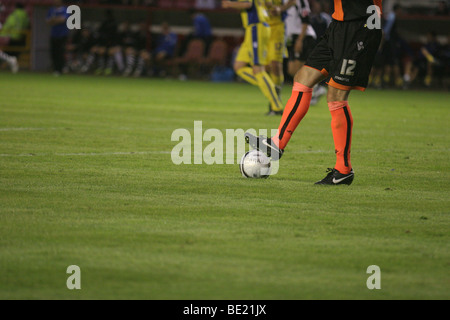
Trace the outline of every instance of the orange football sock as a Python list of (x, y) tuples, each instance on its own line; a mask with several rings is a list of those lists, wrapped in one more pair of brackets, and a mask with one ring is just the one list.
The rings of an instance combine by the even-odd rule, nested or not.
[(333, 102), (329, 102), (328, 105), (332, 116), (331, 125), (335, 147), (336, 157), (336, 163), (335, 167), (341, 174), (349, 174), (352, 168), (350, 159), (352, 136), (353, 118), (347, 101), (337, 101)]
[(284, 150), (292, 135), (298, 125), (306, 114), (309, 109), (310, 104), (312, 96), (312, 88), (310, 88), (297, 82), (295, 82), (293, 87), (292, 94), (285, 107), (282, 117), (280, 125), (278, 129), (277, 135), (272, 138), (273, 143), (281, 149)]

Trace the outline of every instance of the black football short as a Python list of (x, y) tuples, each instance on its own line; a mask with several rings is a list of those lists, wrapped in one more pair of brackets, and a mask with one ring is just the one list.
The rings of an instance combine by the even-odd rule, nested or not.
[(327, 83), (331, 86), (339, 89), (346, 90), (358, 89), (364, 91), (368, 84), (368, 80), (375, 57), (379, 47), (382, 36), (382, 31), (378, 29), (368, 29), (365, 20), (343, 21), (339, 21), (333, 20), (323, 37), (319, 41), (307, 60), (306, 65), (320, 71), (324, 74), (328, 76)]

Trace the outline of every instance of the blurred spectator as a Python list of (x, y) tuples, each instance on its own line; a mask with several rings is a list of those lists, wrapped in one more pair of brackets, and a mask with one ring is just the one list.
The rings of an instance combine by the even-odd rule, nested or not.
[(70, 16), (67, 12), (67, 7), (64, 5), (63, 0), (54, 0), (54, 6), (49, 9), (47, 16), (47, 24), (51, 26), (51, 37), (50, 41), (51, 57), (52, 62), (54, 71), (54, 75), (58, 76), (58, 75), (62, 74), (65, 63), (65, 53), (66, 45), (69, 33), (66, 23), (67, 19)]
[(438, 5), (438, 7), (436, 11), (436, 15), (441, 16), (448, 16), (450, 13), (448, 2), (449, 1), (440, 1)]
[[(413, 58), (413, 54), (411, 49), (405, 40), (399, 35), (397, 28), (397, 17), (402, 13), (402, 7), (397, 4), (393, 6), (393, 11), (388, 14), (385, 24), (383, 28), (384, 36), (383, 50), (382, 53), (384, 61), (384, 81), (386, 84), (390, 83), (392, 73), (394, 76), (394, 82), (396, 87), (408, 86), (411, 80), (411, 70)], [(402, 69), (403, 71), (403, 78), (402, 75)]]
[(179, 55), (181, 56), (185, 54), (189, 43), (194, 39), (201, 39), (205, 44), (205, 45), (207, 51), (212, 40), (212, 31), (210, 22), (208, 18), (204, 14), (200, 12), (196, 9), (190, 9), (189, 14), (192, 20), (193, 24), (193, 30), (184, 40), (181, 44)]
[(324, 12), (329, 15), (331, 16), (331, 15), (334, 10), (334, 0), (318, 0), (316, 1), (320, 1)]
[(120, 48), (119, 44), (118, 25), (111, 9), (107, 9), (105, 12), (105, 17), (99, 28), (95, 37), (96, 39), (96, 45), (92, 47), (91, 51), (81, 71), (84, 73), (89, 71), (96, 61), (96, 67), (95, 74), (100, 74), (104, 73), (109, 74), (111, 73), (114, 62), (116, 62), (120, 71), (123, 71), (124, 66), (120, 58), (119, 52)]
[(438, 42), (436, 33), (433, 31), (427, 33), (427, 40), (424, 46), (421, 47), (420, 51), (419, 56), (415, 64), (415, 68), (413, 76), (415, 78), (416, 75), (423, 75), (423, 82), (426, 87), (430, 87), (433, 81), (433, 76), (439, 65), (440, 67), (441, 61), (439, 60), (442, 49), (442, 45)]
[[(148, 29), (146, 24), (142, 23), (138, 25), (138, 30), (136, 30), (127, 24), (128, 27), (122, 32), (121, 40), (123, 49), (125, 54), (125, 71), (123, 72), (123, 76), (130, 76), (134, 70), (134, 76), (137, 77), (141, 75), (145, 66), (145, 62), (141, 65), (141, 57), (146, 61), (149, 55), (146, 49), (147, 37), (147, 31)], [(137, 64), (135, 63), (139, 56)]]
[[(134, 6), (144, 5), (147, 6), (154, 6), (157, 2), (157, 0), (100, 0), (99, 4), (110, 4), (115, 5)], [(91, 2), (86, 0), (85, 3), (88, 3)]]
[(157, 45), (153, 53), (153, 68), (152, 73), (157, 76), (163, 76), (167, 73), (166, 69), (168, 60), (174, 57), (176, 46), (178, 41), (178, 37), (175, 33), (171, 32), (169, 24), (167, 22), (163, 22), (161, 26), (162, 26), (162, 33), (158, 36)]
[(382, 89), (382, 79), (384, 68), (384, 40), (382, 40), (380, 44), (380, 46), (376, 54), (369, 79), (369, 84), (374, 87), (378, 89)]
[(146, 69), (151, 75), (164, 76), (166, 73), (166, 65), (168, 60), (174, 56), (176, 44), (177, 44), (177, 35), (170, 31), (170, 25), (166, 22), (161, 23), (161, 32), (156, 41), (156, 47), (151, 54), (145, 47), (147, 31), (147, 25), (143, 23), (140, 26), (140, 31), (133, 34), (133, 46), (126, 48), (126, 68), (123, 76), (129, 76), (132, 72), (134, 77), (140, 77)]
[(332, 22), (332, 18), (331, 15), (326, 12), (325, 11), (324, 6), (322, 2), (315, 0), (317, 1), (312, 1), (311, 6), (310, 23), (311, 25), (314, 29), (316, 33), (318, 39), (324, 35), (326, 30), (331, 22)]
[(450, 73), (450, 34), (447, 34), (447, 41), (445, 45), (441, 45), (439, 50), (437, 54), (437, 58), (439, 62), (438, 71), (438, 77), (441, 85), (443, 85), (445, 89), (449, 90), (448, 89), (446, 81), (447, 80)]
[(394, 72), (398, 84), (400, 75), (399, 66), (399, 55), (397, 46), (397, 42), (399, 38), (397, 31), (397, 16), (401, 11), (400, 5), (395, 5), (392, 11), (388, 14), (383, 30), (384, 37), (383, 52), (382, 54), (385, 60), (384, 80), (385, 84), (390, 82), (391, 73)]
[(214, 0), (196, 0), (195, 3), (195, 8), (200, 9), (215, 9), (216, 7), (216, 1)]
[(121, 4), (122, 2), (122, 0), (100, 0), (100, 4)]
[(287, 74), (291, 77), (293, 77), (297, 71), (301, 68), (314, 47), (317, 39), (316, 33), (314, 29), (311, 25), (310, 16), (311, 12), (308, 1), (296, 1), (296, 5), (290, 7), (287, 11), (287, 16), (285, 21), (286, 25), (286, 34), (287, 46), (289, 54), (289, 59), (287, 69)]
[(7, 18), (5, 22), (1, 27), (0, 32), (0, 37), (7, 38), (8, 46), (20, 46), (25, 44), (25, 32), (29, 26), (29, 19), (27, 14), (22, 3), (18, 2), (15, 6), (15, 8)]
[[(325, 33), (329, 26), (332, 21), (331, 15), (325, 11), (325, 8), (323, 2), (315, 0), (317, 1), (312, 1), (311, 5), (310, 23), (316, 34), (315, 42), (317, 43)], [(319, 101), (319, 99), (327, 93), (326, 84), (325, 80), (314, 87), (313, 94), (311, 101), (311, 105), (316, 105)]]
[(95, 44), (95, 40), (92, 32), (90, 28), (85, 26), (81, 29), (76, 31), (71, 38), (68, 46), (67, 47), (68, 55), (67, 67), (69, 71), (79, 71), (84, 64), (92, 48)]
[[(29, 19), (27, 14), (22, 3), (16, 3), (15, 10), (9, 15), (4, 24), (1, 28), (0, 33), (0, 47), (1, 49), (1, 44), (11, 46), (25, 46), (26, 37), (25, 32), (29, 25)], [(17, 72), (19, 68), (17, 60), (19, 53), (17, 52), (4, 52), (0, 50), (0, 61), (6, 61), (10, 66), (13, 73)]]
[(433, 80), (434, 66), (439, 64), (438, 56), (441, 49), (441, 45), (437, 40), (437, 36), (435, 32), (427, 32), (427, 43), (421, 49), (421, 54), (426, 58), (427, 62), (427, 67), (426, 71), (427, 71), (424, 81), (425, 86), (430, 87)]
[[(111, 10), (106, 10), (106, 19), (101, 26), (99, 30), (100, 40), (100, 51), (105, 52), (104, 56), (99, 68), (96, 70), (96, 74), (101, 74), (102, 72), (106, 75), (112, 75), (115, 66), (119, 72), (123, 72), (124, 68), (123, 57), (121, 49), (121, 39), (119, 34), (119, 30), (118, 23), (115, 18)], [(102, 69), (104, 61), (106, 61), (106, 65), (104, 70)]]
[(211, 25), (209, 19), (202, 13), (195, 10), (191, 10), (190, 13), (193, 22), (194, 30), (192, 36), (194, 38), (199, 38), (205, 41), (206, 45), (210, 42), (212, 35)]

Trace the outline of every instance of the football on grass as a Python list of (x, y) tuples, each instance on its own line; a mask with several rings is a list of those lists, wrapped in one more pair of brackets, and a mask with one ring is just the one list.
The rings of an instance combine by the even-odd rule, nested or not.
[(262, 152), (257, 150), (253, 150), (244, 154), (240, 162), (240, 171), (242, 175), (246, 178), (268, 178), (271, 172), (271, 162), (269, 158)]

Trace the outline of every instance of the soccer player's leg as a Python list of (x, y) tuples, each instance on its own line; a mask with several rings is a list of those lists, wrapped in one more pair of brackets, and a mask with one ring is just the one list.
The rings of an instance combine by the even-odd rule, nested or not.
[(264, 29), (263, 25), (258, 24), (247, 27), (246, 32), (245, 39), (238, 52), (234, 65), (234, 69), (237, 75), (252, 85), (258, 86), (261, 91), (269, 101), (274, 111), (279, 111), (284, 110), (280, 100), (277, 95), (274, 84), (272, 80), (265, 70), (264, 65), (266, 64), (267, 52), (267, 41), (266, 41), (270, 34), (270, 30)]
[(123, 74), (123, 76), (128, 77), (132, 72), (135, 66), (136, 60), (136, 50), (132, 47), (126, 47), (125, 50), (125, 68)]
[(329, 64), (332, 59), (328, 44), (328, 38), (325, 36), (315, 47), (310, 54), (306, 62), (295, 75), (293, 88), (291, 96), (286, 105), (276, 136), (272, 137), (273, 142), (279, 149), (284, 150), (291, 138), (293, 133), (308, 111), (310, 106), (313, 92), (313, 87), (328, 77)]
[[(143, 49), (138, 54), (138, 58), (135, 69), (133, 73), (133, 77), (137, 78), (141, 76), (143, 74), (146, 67), (150, 67), (152, 55), (147, 50)], [(160, 53), (156, 54), (154, 68), (152, 72), (153, 75), (159, 76), (161, 73), (161, 69), (158, 68), (164, 68), (164, 60), (166, 56), (166, 52), (158, 52)]]
[(102, 74), (104, 71), (106, 64), (106, 58), (107, 48), (104, 46), (99, 46), (96, 51), (97, 53), (97, 60), (98, 58), (97, 65), (97, 69), (95, 70), (95, 74), (98, 75)]
[(1, 62), (3, 60), (7, 62), (10, 67), (12, 72), (15, 73), (17, 73), (19, 69), (17, 58), (6, 53), (1, 50), (0, 51), (0, 60)]
[[(268, 150), (275, 151), (275, 155), (269, 155), (274, 160), (279, 159), (282, 155), (295, 130), (308, 111), (311, 102), (313, 87), (318, 83), (327, 78), (328, 74), (327, 70), (329, 62), (332, 60), (326, 39), (324, 38), (315, 48), (311, 54), (306, 66), (304, 66), (295, 74), (293, 87), (291, 96), (286, 104), (278, 130), (275, 136), (265, 141), (263, 136), (260, 140), (250, 137), (246, 137), (247, 142), (249, 142), (251, 146), (255, 148), (263, 144), (273, 146)], [(255, 141), (253, 146), (251, 141)]]
[(248, 83), (257, 86), (258, 84), (254, 75), (252, 67), (250, 66), (252, 62), (253, 58), (249, 53), (252, 52), (252, 38), (251, 31), (250, 27), (246, 27), (245, 36), (244, 40), (239, 49), (233, 66), (234, 70), (239, 77)]
[(276, 136), (272, 137), (272, 140), (275, 145), (282, 150), (284, 150), (289, 142), (294, 132), (308, 111), (310, 106), (312, 95), (313, 87), (318, 83), (326, 78), (326, 75), (322, 72), (316, 69), (304, 65), (297, 73), (294, 78), (294, 83), (291, 96), (287, 102), (282, 117)]
[(277, 92), (281, 91), (282, 86), (284, 82), (283, 63), (277, 60), (272, 60), (270, 66), (270, 76), (277, 90)]
[(243, 61), (236, 60), (234, 64), (234, 69), (237, 75), (246, 82), (256, 86), (258, 86), (258, 84), (255, 76), (254, 76), (252, 67), (249, 66), (247, 62)]
[(114, 65), (117, 61), (121, 61), (119, 65), (118, 63), (117, 66), (119, 70), (119, 72), (122, 71), (123, 65), (123, 63), (122, 50), (120, 46), (115, 46), (107, 49), (107, 58), (106, 67), (104, 71), (104, 74), (108, 76), (112, 74), (114, 69)]
[(234, 67), (235, 72), (243, 79), (247, 82), (258, 87), (271, 104), (272, 110), (277, 111), (281, 111), (283, 107), (281, 101), (277, 95), (274, 83), (266, 71), (264, 67), (267, 61), (267, 41), (270, 36), (270, 29), (261, 24), (256, 24), (248, 27), (247, 28), (244, 42), (242, 43), (235, 60)]
[(310, 67), (305, 66), (299, 70), (294, 79), (294, 84), (291, 96), (285, 107), (279, 127), (276, 135), (272, 138), (260, 137), (255, 137), (250, 134), (246, 134), (246, 141), (254, 148), (264, 152), (274, 160), (280, 159), (284, 152), (284, 150), (290, 140), (293, 133), (306, 114), (309, 109), (312, 95), (312, 89), (314, 85), (326, 78), (323, 72)]
[[(275, 90), (280, 100), (281, 100), (281, 96), (282, 86), (284, 82), (283, 63), (284, 57), (288, 56), (285, 44), (284, 33), (284, 24), (280, 24), (271, 27), (271, 34), (268, 49), (268, 62), (269, 60), (268, 68), (269, 68), (268, 72), (275, 86)], [(269, 104), (269, 111), (266, 115), (282, 115), (282, 110), (276, 112), (272, 108), (272, 104)]]
[(82, 73), (87, 73), (91, 68), (95, 61), (97, 57), (99, 47), (96, 45), (90, 49), (90, 50), (88, 55), (85, 60), (85, 62), (81, 68), (80, 71)]
[(348, 103), (348, 99), (351, 88), (349, 87), (343, 87), (339, 89), (334, 86), (330, 85), (328, 91), (328, 104), (332, 119), (331, 124), (336, 156), (336, 163), (333, 169), (328, 169), (329, 172), (326, 177), (315, 184), (332, 185), (344, 184), (349, 185), (353, 182), (354, 176), (354, 172), (352, 168), (350, 156), (351, 154), (351, 148), (353, 125), (353, 117)]
[(275, 85), (269, 75), (265, 70), (264, 66), (258, 65), (253, 65), (253, 72), (257, 82), (258, 86), (265, 97), (269, 100), (271, 107), (272, 111), (277, 112), (281, 112), (283, 109), (282, 103), (275, 87)]
[(284, 82), (283, 64), (284, 58), (288, 55), (286, 46), (285, 41), (285, 28), (284, 24), (280, 24), (271, 27), (271, 34), (269, 43), (268, 56), (268, 60), (270, 64), (270, 75), (275, 85), (276, 89), (281, 91), (281, 88)]
[[(332, 118), (331, 125), (336, 155), (336, 162), (334, 168), (330, 170), (326, 177), (317, 183), (327, 185), (352, 184), (354, 177), (354, 172), (352, 166), (350, 157), (353, 127), (353, 117), (348, 102), (348, 97), (351, 90), (356, 89), (362, 91), (367, 87), (370, 73), (381, 39), (381, 30), (372, 30), (367, 28), (363, 21), (355, 21), (339, 25), (335, 34), (332, 35), (334, 39), (346, 39), (346, 40), (333, 42), (334, 55), (333, 60), (337, 62), (334, 66), (330, 73), (330, 78), (328, 84), (328, 104)], [(362, 40), (355, 46), (352, 39), (357, 37)]]
[(278, 95), (275, 85), (272, 79), (266, 71), (265, 67), (268, 63), (268, 53), (271, 31), (269, 26), (265, 24), (257, 24), (251, 27), (252, 47), (253, 73), (260, 89), (263, 94), (269, 101), (271, 105), (271, 109), (275, 112), (280, 112), (283, 110), (283, 106), (279, 96)]
[(242, 79), (251, 84), (259, 87), (261, 91), (264, 95), (269, 101), (272, 109), (277, 112), (282, 111), (282, 106), (281, 101), (278, 96), (274, 85), (270, 77), (265, 70), (263, 66), (257, 65), (250, 67), (246, 62), (235, 60), (234, 67), (235, 71)]

